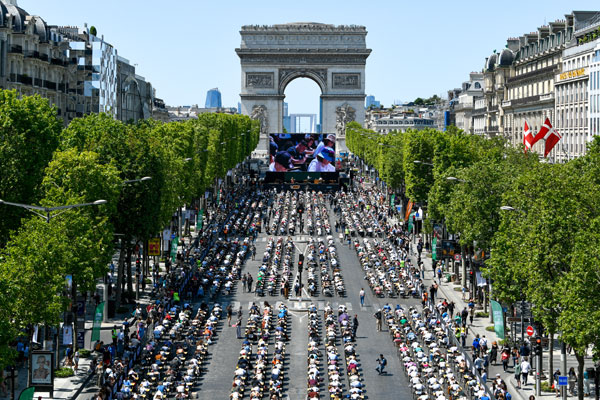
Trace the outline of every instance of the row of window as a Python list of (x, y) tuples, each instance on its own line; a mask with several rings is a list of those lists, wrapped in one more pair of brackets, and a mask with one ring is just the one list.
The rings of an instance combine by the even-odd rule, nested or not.
[(539, 61), (533, 62), (527, 64), (516, 68), (515, 72), (516, 76), (519, 76), (543, 68), (554, 65), (559, 62), (559, 56), (557, 55), (553, 57), (547, 57)]
[(600, 89), (600, 71), (592, 71), (590, 74), (590, 88), (591, 90), (595, 90)]
[(551, 93), (553, 89), (553, 80), (545, 80), (547, 81), (532, 83), (512, 88), (509, 91), (509, 100), (513, 100), (518, 99), (525, 98), (537, 95), (541, 95)]
[(582, 127), (588, 127), (588, 120), (587, 116), (588, 112), (588, 107), (580, 107), (573, 107), (565, 109), (561, 109), (558, 113), (557, 118), (557, 127), (563, 128)]
[(562, 85), (556, 86), (557, 93), (556, 100), (558, 104), (570, 103), (571, 102), (586, 101), (588, 98), (587, 85), (585, 81), (580, 81)]
[(590, 101), (589, 106), (590, 104), (590, 110), (592, 114), (599, 113), (600, 113), (600, 96), (599, 94), (595, 94), (590, 97)]
[(414, 120), (393, 120), (385, 121), (379, 120), (378, 119), (377, 124), (384, 125), (433, 125), (433, 120), (416, 119)]
[(591, 61), (592, 61), (591, 57), (591, 53), (590, 55), (585, 55), (581, 56), (571, 59), (563, 61), (563, 71), (568, 71), (576, 69), (588, 67)]

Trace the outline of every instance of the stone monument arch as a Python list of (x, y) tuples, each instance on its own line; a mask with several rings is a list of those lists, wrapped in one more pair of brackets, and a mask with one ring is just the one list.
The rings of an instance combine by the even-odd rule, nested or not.
[(365, 95), (365, 64), (371, 50), (366, 47), (366, 28), (362, 26), (338, 26), (315, 23), (292, 23), (268, 26), (249, 25), (241, 27), (241, 46), (235, 50), (241, 61), (241, 113), (261, 121), (261, 139), (257, 148), (258, 152), (266, 153), (268, 148), (268, 134), (283, 132), (283, 102), (287, 85), (296, 78), (308, 78), (317, 83), (321, 90), (320, 102), (321, 128), (323, 133), (336, 133), (338, 142), (336, 147), (337, 151), (347, 151), (345, 143), (345, 125), (353, 120), (363, 124), (365, 115), (364, 103)]

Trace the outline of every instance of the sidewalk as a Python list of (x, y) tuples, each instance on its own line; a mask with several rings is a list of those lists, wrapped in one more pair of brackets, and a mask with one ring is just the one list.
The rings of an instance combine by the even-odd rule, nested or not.
[[(74, 376), (67, 378), (61, 378), (55, 377), (54, 382), (54, 392), (51, 398), (49, 392), (34, 392), (34, 399), (74, 399), (83, 389), (94, 390), (96, 378), (95, 374), (90, 380), (89, 366), (93, 357), (98, 357), (97, 353), (92, 352), (89, 358), (80, 357), (78, 372)], [(121, 326), (125, 318), (131, 318), (132, 305), (128, 305), (129, 311), (124, 313), (117, 314), (107, 322), (102, 323), (100, 331), (100, 340), (109, 344), (112, 340), (111, 330), (114, 325)], [(91, 337), (93, 325), (93, 316), (95, 309), (94, 304), (86, 303), (85, 336), (85, 349), (91, 350), (93, 343), (91, 343)], [(14, 372), (17, 376), (15, 380), (15, 399), (18, 399), (21, 391), (27, 388), (28, 371), (27, 366), (24, 365)], [(137, 302), (142, 305), (147, 304), (151, 301), (150, 294), (152, 290), (152, 284), (147, 284), (144, 292), (140, 286), (140, 296)], [(7, 396), (0, 395), (0, 400), (11, 399), (10, 381), (10, 377), (6, 377), (6, 386), (8, 390)], [(62, 345), (60, 349), (61, 358), (60, 367), (64, 362), (64, 349)], [(100, 283), (96, 286), (102, 295), (104, 284)], [(161, 272), (165, 270), (164, 263), (159, 263)], [(190, 238), (184, 238), (185, 242), (189, 243)], [(192, 229), (192, 235), (196, 234)], [(136, 285), (134, 281), (134, 292)], [(177, 249), (181, 251), (181, 246)]]
[[(515, 381), (511, 358), (509, 364), (509, 368), (504, 373), (500, 359), (500, 351), (498, 357), (498, 364), (493, 365), (489, 364), (487, 384), (491, 387), (490, 382), (499, 374), (502, 379), (506, 382), (508, 390), (515, 400), (528, 400), (530, 395), (536, 395), (535, 390), (535, 370), (530, 373), (528, 379), (528, 385), (518, 389)], [(490, 344), (495, 341), (500, 342), (495, 332), (486, 331), (485, 327), (494, 326), (489, 317), (474, 317), (473, 324), (469, 324), (469, 333), (466, 340), (466, 346), (471, 355), (471, 344), (477, 334), (481, 337), (485, 336)], [(454, 300), (455, 306), (455, 310), (454, 315), (459, 314), (467, 305), (468, 301), (463, 301), (461, 291), (454, 290), (462, 287), (452, 282), (447, 282), (443, 279), (441, 284), (439, 285), (436, 297), (436, 301), (441, 298), (445, 299), (449, 302)], [(423, 263), (424, 273), (424, 277), (423, 281), (427, 290), (431, 286), (435, 279), (435, 275), (432, 269), (432, 263), (431, 254), (423, 251), (421, 259)], [(559, 369), (565, 374), (560, 365), (560, 346), (555, 346), (553, 355), (554, 363), (554, 370)], [(543, 371), (547, 377), (551, 375), (548, 370), (548, 351), (544, 348)], [(573, 355), (567, 355), (567, 368), (575, 367), (577, 371), (577, 361)], [(542, 397), (548, 398), (556, 396), (554, 392), (541, 392)], [(411, 242), (411, 246), (413, 246), (413, 256), (416, 266), (416, 244)], [(529, 361), (535, 369), (535, 364), (534, 360)], [(483, 309), (478, 310), (476, 305), (476, 311), (483, 311)]]

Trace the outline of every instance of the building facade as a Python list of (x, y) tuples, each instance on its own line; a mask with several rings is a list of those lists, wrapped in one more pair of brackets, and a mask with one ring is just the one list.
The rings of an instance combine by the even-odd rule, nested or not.
[[(485, 106), (483, 133), (489, 136), (503, 135), (514, 147), (523, 143), (523, 128), (526, 121), (535, 134), (547, 118), (563, 137), (548, 156), (553, 161), (563, 161), (585, 154), (586, 146), (595, 134), (589, 100), (594, 82), (590, 79), (596, 47), (595, 40), (600, 34), (600, 12), (573, 11), (562, 20), (557, 20), (538, 28), (536, 32), (527, 33), (517, 38), (508, 38), (505, 49), (486, 58), (484, 69), (484, 92)], [(474, 133), (481, 133), (481, 112), (476, 99), (473, 119)], [(541, 155), (544, 151), (544, 141), (540, 141), (531, 149)]]
[[(58, 117), (62, 119), (66, 125), (73, 119), (87, 114), (103, 112), (125, 121), (152, 117), (154, 106), (160, 106), (160, 102), (155, 104), (154, 100), (154, 91), (149, 83), (142, 77), (135, 74), (135, 68), (127, 63), (119, 62), (118, 51), (101, 37), (95, 35), (95, 29), (49, 25), (40, 17), (31, 15), (17, 5), (16, 0), (0, 0), (0, 89), (14, 89), (20, 95), (39, 95), (49, 100), (50, 104), (56, 107)], [(157, 115), (162, 115), (158, 109)]]
[(595, 46), (591, 62), (589, 68), (589, 94), (590, 104), (589, 108), (590, 112), (588, 125), (590, 130), (590, 136), (600, 135), (600, 43), (597, 42), (596, 46)]
[(474, 121), (474, 115), (475, 101), (480, 98), (483, 98), (483, 88), (484, 82), (483, 73), (471, 72), (469, 81), (463, 83), (461, 92), (458, 96), (457, 100), (453, 105), (453, 110), (455, 114), (455, 123), (458, 128), (468, 133), (475, 134)]
[(585, 154), (587, 144), (592, 138), (589, 121), (589, 86), (590, 66), (597, 42), (593, 41), (585, 44), (572, 46), (563, 52), (562, 67), (562, 72), (556, 74), (555, 79), (555, 108), (556, 122), (554, 126), (562, 136), (562, 140), (555, 148), (555, 160), (560, 161), (565, 161)]
[(399, 107), (392, 109), (369, 109), (366, 111), (365, 128), (373, 130), (381, 134), (387, 134), (394, 131), (405, 132), (410, 129), (413, 130), (422, 130), (428, 128), (437, 128), (434, 111), (426, 108), (421, 109), (417, 109), (405, 107)]

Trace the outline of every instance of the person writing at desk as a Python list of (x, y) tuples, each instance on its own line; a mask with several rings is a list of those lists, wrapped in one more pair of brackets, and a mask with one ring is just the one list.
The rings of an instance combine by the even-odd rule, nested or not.
[(291, 162), (292, 158), (290, 154), (286, 151), (281, 151), (276, 153), (273, 163), (269, 167), (269, 171), (274, 172), (285, 172), (292, 168)]
[(333, 164), (334, 160), (335, 154), (334, 150), (330, 147), (324, 147), (314, 160), (309, 164), (308, 172), (335, 172), (335, 168)]

